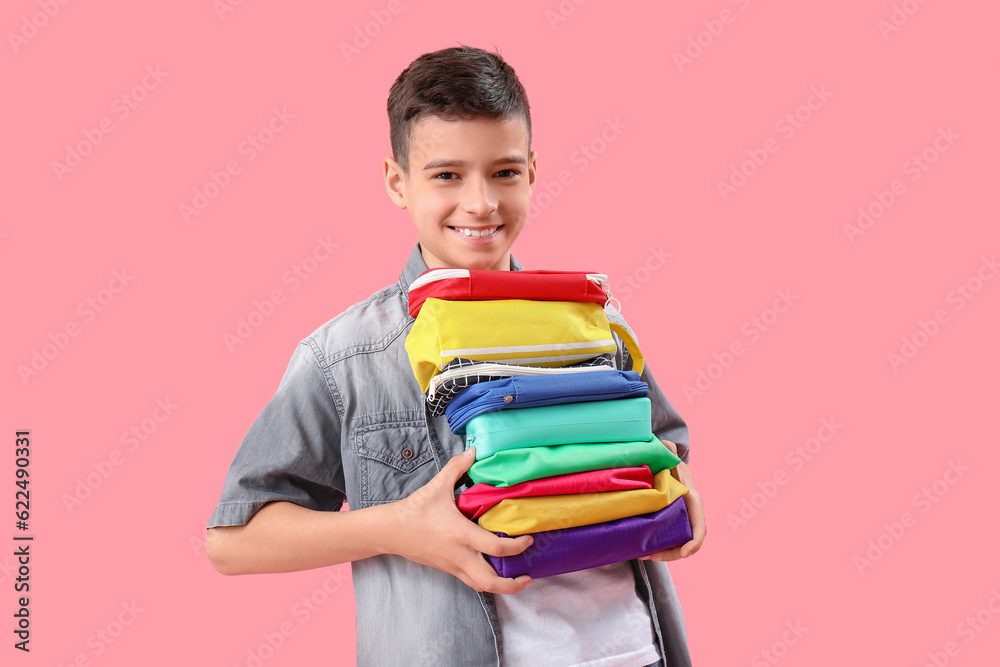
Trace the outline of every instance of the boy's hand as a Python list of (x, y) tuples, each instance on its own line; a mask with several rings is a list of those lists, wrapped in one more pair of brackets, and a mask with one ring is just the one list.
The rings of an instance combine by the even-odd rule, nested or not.
[[(707, 533), (703, 508), (702, 499), (693, 486), (693, 479), (688, 466), (682, 461), (670, 472), (674, 477), (688, 488), (688, 492), (683, 497), (685, 501), (692, 530), (692, 540), (678, 547), (664, 550), (640, 557), (640, 560), (669, 561), (690, 557), (700, 549)], [(676, 444), (669, 441), (662, 441), (674, 454), (678, 454)]]
[(519, 554), (532, 544), (533, 538), (529, 535), (512, 538), (501, 538), (475, 524), (458, 511), (454, 498), (455, 485), (475, 461), (474, 448), (469, 448), (464, 453), (454, 456), (432, 480), (405, 499), (392, 503), (396, 514), (386, 552), (401, 555), (415, 562), (430, 566), (458, 577), (467, 585), (479, 591), (506, 594), (518, 593), (532, 583), (529, 575), (523, 575), (513, 579), (499, 577), (482, 555), (505, 556)]

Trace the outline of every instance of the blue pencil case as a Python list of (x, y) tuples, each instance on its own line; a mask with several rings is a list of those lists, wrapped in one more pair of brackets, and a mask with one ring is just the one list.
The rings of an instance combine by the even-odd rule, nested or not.
[(480, 415), (505, 409), (534, 407), (570, 403), (644, 397), (648, 396), (648, 385), (640, 380), (640, 374), (634, 371), (607, 370), (586, 373), (512, 377), (474, 384), (459, 392), (447, 406), (446, 415), (452, 431), (460, 435), (464, 434), (468, 421)]

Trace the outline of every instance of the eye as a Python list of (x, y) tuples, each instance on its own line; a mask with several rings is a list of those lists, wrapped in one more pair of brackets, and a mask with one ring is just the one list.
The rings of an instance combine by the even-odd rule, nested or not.
[(450, 172), (443, 172), (435, 175), (433, 178), (434, 179), (446, 181), (454, 180), (457, 176), (457, 174)]
[(505, 169), (498, 172), (497, 173), (498, 176), (501, 176), (501, 178), (513, 178), (519, 175), (518, 171), (514, 169)]

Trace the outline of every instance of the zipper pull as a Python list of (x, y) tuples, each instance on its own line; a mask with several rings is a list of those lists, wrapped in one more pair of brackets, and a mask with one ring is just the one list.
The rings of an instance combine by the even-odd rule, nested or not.
[(608, 316), (613, 317), (619, 315), (621, 312), (621, 302), (613, 296), (611, 289), (607, 281), (597, 278), (592, 278), (593, 281), (601, 287), (608, 297), (603, 306), (604, 310)]
[(587, 275), (597, 286), (601, 288), (608, 297), (604, 304), (604, 312), (610, 317), (621, 314), (622, 310), (622, 302), (615, 298), (611, 293), (611, 286), (608, 285), (607, 276), (602, 273), (592, 273)]

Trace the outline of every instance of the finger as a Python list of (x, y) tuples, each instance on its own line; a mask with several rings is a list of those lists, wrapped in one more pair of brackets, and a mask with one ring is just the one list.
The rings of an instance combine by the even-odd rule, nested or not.
[(677, 547), (665, 550), (639, 557), (639, 560), (648, 560), (665, 562), (677, 560), (681, 559), (681, 547)]
[(480, 556), (476, 558), (476, 562), (470, 563), (466, 574), (473, 582), (472, 587), (478, 590), (498, 594), (515, 594), (522, 591), (530, 585), (532, 580), (529, 575), (521, 575), (515, 578), (508, 578), (500, 577), (486, 559)]
[(689, 557), (695, 554), (701, 547), (707, 534), (707, 527), (705, 522), (703, 506), (700, 495), (692, 490), (682, 496), (686, 505), (689, 519), (692, 529), (692, 539), (680, 546), (639, 557), (639, 560), (672, 561)]
[(513, 579), (497, 577), (495, 581), (490, 587), (489, 592), (496, 594), (503, 594), (507, 595), (519, 593), (531, 585), (533, 579), (528, 575), (522, 575)]
[(648, 556), (640, 557), (640, 560), (674, 561), (687, 558), (695, 554), (701, 547), (705, 535), (701, 535), (682, 545), (655, 553)]
[(456, 472), (455, 481), (469, 470), (475, 461), (475, 447), (473, 446), (468, 448), (464, 451), (452, 457), (449, 461), (446, 467), (453, 466), (453, 472)]
[(449, 492), (453, 492), (456, 483), (469, 469), (475, 461), (475, 451), (474, 447), (470, 447), (463, 452), (451, 457), (442, 469), (437, 474), (432, 482), (437, 486), (443, 486), (447, 485)]
[(684, 463), (680, 461), (671, 471), (671, 475), (681, 483), (690, 489), (693, 489), (693, 477), (688, 466)]
[(697, 552), (701, 547), (707, 534), (707, 528), (705, 520), (703, 504), (700, 495), (695, 492), (690, 492), (684, 496), (692, 528), (692, 540), (681, 546), (681, 557), (686, 558)]
[(524, 535), (514, 538), (497, 536), (484, 529), (479, 529), (480, 533), (471, 546), (481, 553), (497, 557), (519, 555), (532, 545), (534, 541), (532, 535)]
[(451, 573), (455, 576), (461, 580), (464, 584), (473, 589), (482, 592), (481, 588), (477, 584), (474, 579), (463, 571), (459, 570), (461, 571)]
[(699, 538), (694, 538), (682, 545), (669, 549), (653, 553), (647, 556), (643, 556), (638, 559), (642, 560), (669, 561), (680, 560), (692, 556), (700, 549), (703, 537)]

